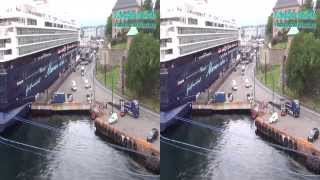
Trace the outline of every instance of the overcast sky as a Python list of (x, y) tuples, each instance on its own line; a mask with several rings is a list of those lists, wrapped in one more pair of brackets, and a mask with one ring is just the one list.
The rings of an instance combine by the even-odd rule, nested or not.
[[(208, 10), (214, 14), (219, 16), (223, 16), (227, 18), (233, 18), (237, 20), (238, 25), (242, 26), (247, 25), (266, 24), (267, 17), (272, 11), (272, 9), (275, 4), (276, 0), (208, 0)], [(54, 11), (63, 12), (68, 12), (68, 16), (75, 18), (82, 26), (92, 25), (96, 25), (105, 24), (107, 18), (110, 14), (116, 0), (47, 0)], [(187, 0), (161, 0), (161, 6), (170, 4), (173, 1), (189, 1)], [(6, 0), (1, 4), (2, 8), (6, 4), (10, 2), (19, 1), (29, 1), (27, 0)]]
[(117, 0), (47, 0), (49, 1), (51, 6), (55, 9), (61, 10), (62, 9), (64, 10), (73, 16), (79, 22), (81, 26), (94, 25), (101, 25), (106, 23), (107, 18), (111, 13), (113, 7), (116, 1)]
[[(100, 25), (105, 24), (108, 16), (110, 15), (113, 7), (116, 1), (117, 0), (47, 0), (50, 8), (54, 12), (60, 15), (65, 13), (69, 17), (77, 20), (81, 26)], [(13, 5), (31, 1), (33, 0), (4, 0), (6, 1), (1, 0), (1, 4), (0, 9), (3, 9)]]
[[(224, 17), (228, 19), (235, 19), (240, 26), (248, 25), (267, 24), (267, 17), (272, 13), (272, 9), (276, 2), (276, 0), (207, 0), (208, 4), (208, 7), (207, 11), (211, 11), (215, 15)], [(177, 0), (165, 0), (161, 0), (161, 7), (164, 7)], [(180, 2), (185, 1), (189, 1), (187, 0), (178, 0)]]

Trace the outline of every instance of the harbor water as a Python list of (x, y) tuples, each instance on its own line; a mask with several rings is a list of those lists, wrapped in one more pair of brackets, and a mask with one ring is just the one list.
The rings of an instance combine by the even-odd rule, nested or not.
[[(283, 151), (271, 146), (266, 139), (262, 138), (255, 133), (255, 127), (250, 117), (246, 115), (215, 115), (203, 117), (192, 117), (193, 120), (210, 125), (214, 130), (184, 123), (180, 121), (178, 125), (170, 129), (163, 134), (164, 137), (209, 149), (204, 152), (203, 150), (170, 141), (171, 145), (163, 141), (161, 143), (161, 158), (166, 160), (161, 162), (161, 179), (180, 180), (197, 180), (201, 179), (218, 180), (277, 180), (320, 179), (320, 176), (315, 175), (306, 169), (291, 156)], [(195, 152), (202, 152), (201, 154)]]
[(94, 123), (86, 116), (77, 115), (77, 116), (54, 115), (49, 117), (43, 117), (31, 118), (33, 121), (49, 125), (58, 129), (58, 132), (35, 126), (22, 123), (15, 126), (6, 131), (2, 136), (7, 139), (42, 148), (38, 149), (21, 145), (14, 145), (2, 140), (0, 146), (0, 165), (1, 179), (10, 180), (20, 179), (27, 180), (44, 179), (61, 180), (66, 179), (70, 180), (75, 179), (87, 180), (92, 179), (103, 180), (108, 179), (112, 180), (131, 179), (135, 180), (146, 179), (151, 179), (137, 174), (152, 175), (133, 159), (132, 159), (128, 153), (111, 147), (105, 139), (95, 133), (95, 128)]

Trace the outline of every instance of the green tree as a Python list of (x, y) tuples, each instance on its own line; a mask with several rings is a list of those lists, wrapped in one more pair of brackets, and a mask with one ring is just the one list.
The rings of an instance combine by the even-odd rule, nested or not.
[(128, 61), (126, 65), (126, 83), (128, 88), (133, 91), (139, 96), (143, 95), (146, 96), (151, 96), (159, 93), (159, 77), (160, 61), (159, 57), (160, 49), (159, 41), (152, 36), (151, 34), (139, 33), (133, 40), (129, 50), (128, 57)]
[(320, 11), (320, 0), (316, 0), (315, 10), (318, 12)]
[(320, 39), (320, 11), (318, 11), (316, 15), (317, 15), (316, 22), (316, 28), (314, 33), (316, 38)]
[(305, 9), (312, 9), (313, 7), (313, 0), (305, 0), (303, 7)]
[(152, 0), (145, 0), (143, 4), (143, 9), (146, 10), (152, 10), (153, 7)]
[(112, 34), (112, 14), (108, 17), (105, 30), (105, 37), (111, 38)]
[(319, 83), (320, 83), (319, 76), (320, 78), (320, 73), (318, 69), (320, 68), (320, 51), (318, 47), (320, 47), (320, 40), (314, 37), (313, 33), (305, 33), (301, 32), (293, 39), (290, 50), (287, 63), (286, 70), (288, 81), (287, 83), (289, 88), (291, 89), (299, 95), (303, 95), (306, 96), (311, 95), (311, 96), (320, 90)]
[(271, 38), (273, 33), (273, 14), (271, 14), (268, 18), (268, 20), (266, 28), (266, 36), (269, 38)]
[(160, 9), (160, 0), (156, 0), (155, 5), (155, 10), (159, 11)]
[(155, 22), (156, 24), (156, 28), (154, 32), (154, 36), (156, 39), (160, 39), (160, 12), (158, 11), (156, 11), (156, 18)]

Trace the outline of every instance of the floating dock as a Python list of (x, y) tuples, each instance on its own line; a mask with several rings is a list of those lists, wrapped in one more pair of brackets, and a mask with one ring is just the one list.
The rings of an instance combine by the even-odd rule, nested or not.
[(219, 113), (241, 112), (247, 112), (249, 113), (251, 109), (251, 105), (250, 103), (242, 102), (228, 102), (226, 103), (218, 103), (200, 104), (192, 104), (192, 112), (193, 114), (197, 114), (206, 115), (218, 112)]
[(34, 114), (40, 114), (57, 113), (76, 112), (82, 112), (89, 113), (91, 109), (92, 105), (91, 104), (74, 102), (68, 102), (64, 103), (55, 104), (41, 103), (32, 103), (31, 108), (31, 112)]
[(91, 107), (91, 104), (85, 104), (73, 102), (69, 103), (55, 104), (39, 104), (35, 103), (31, 105), (31, 110), (39, 110), (56, 111), (90, 111)]

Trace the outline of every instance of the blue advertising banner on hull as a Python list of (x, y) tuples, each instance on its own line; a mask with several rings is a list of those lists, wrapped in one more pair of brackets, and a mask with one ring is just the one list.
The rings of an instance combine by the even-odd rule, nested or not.
[(208, 88), (214, 83), (221, 73), (227, 70), (232, 60), (235, 60), (237, 52), (238, 42), (233, 42), (231, 43), (202, 51), (189, 55), (180, 57), (176, 59), (161, 63), (160, 78), (160, 97), (161, 95), (160, 107), (161, 111), (166, 111), (174, 108), (178, 106), (186, 103), (195, 100), (197, 94), (204, 91)]
[(68, 44), (26, 56), (17, 58), (17, 59), (2, 63), (1, 67), (0, 82), (1, 82), (0, 89), (0, 111), (6, 111), (20, 106), (26, 103), (33, 101), (36, 94), (43, 92), (58, 78), (60, 74), (68, 69), (76, 58), (77, 52), (78, 43), (76, 42), (74, 43)]

